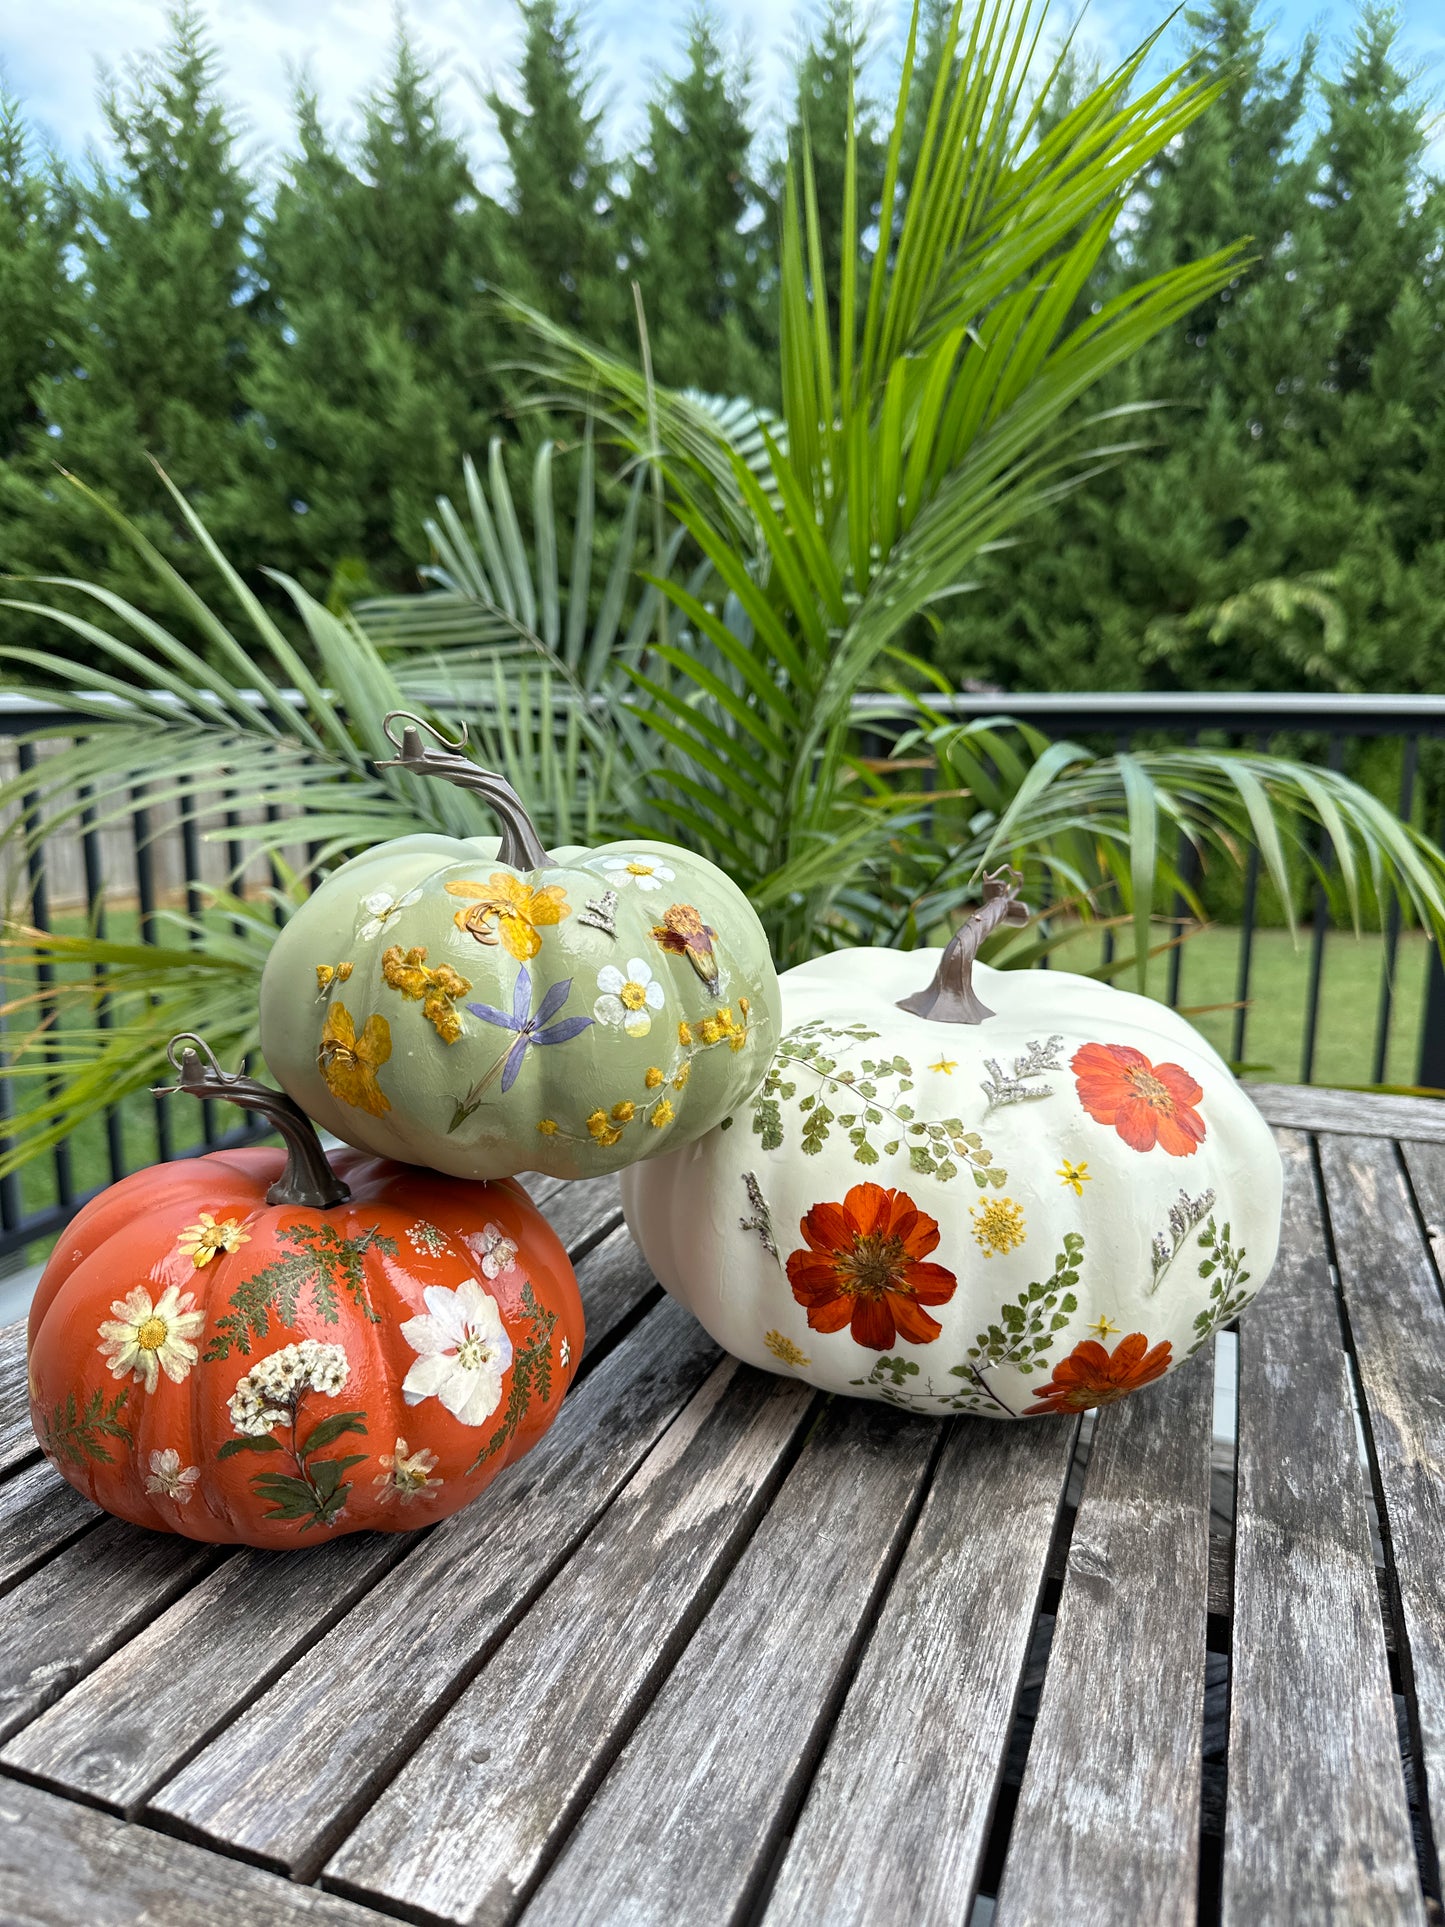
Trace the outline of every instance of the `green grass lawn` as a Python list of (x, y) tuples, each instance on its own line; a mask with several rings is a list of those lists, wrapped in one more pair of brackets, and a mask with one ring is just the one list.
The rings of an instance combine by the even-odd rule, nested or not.
[[(1382, 937), (1332, 932), (1327, 937), (1313, 1082), (1349, 1086), (1370, 1082), (1384, 950)], [(1309, 931), (1294, 941), (1285, 930), (1267, 929), (1256, 932), (1246, 1044), (1247, 1077), (1290, 1083), (1299, 1080), (1309, 966)], [(1206, 930), (1185, 944), (1179, 1004), (1222, 1056), (1231, 1057), (1234, 1013), (1231, 1006), (1235, 989), (1239, 931), (1221, 927)], [(1422, 935), (1411, 931), (1400, 940), (1386, 1082), (1407, 1085), (1415, 1082), (1428, 948)], [(158, 1156), (155, 1100), (136, 1092), (119, 1105), (125, 1168), (138, 1169)], [(73, 1189), (78, 1195), (106, 1183), (111, 1175), (105, 1124), (97, 1118), (76, 1132), (70, 1142)], [(39, 1211), (58, 1196), (53, 1160), (49, 1152), (21, 1170), (20, 1187), (25, 1212)], [(201, 1107), (175, 1100), (169, 1106), (173, 1151), (201, 1142)], [(1054, 955), (1059, 968), (1088, 968), (1100, 955), (1098, 934), (1083, 931)], [(109, 934), (119, 941), (134, 941), (138, 934), (135, 913), (117, 912), (110, 917)], [(1154, 960), (1150, 990), (1161, 997), (1167, 994), (1168, 960)], [(222, 1132), (243, 1121), (240, 1111), (217, 1105), (216, 1128)], [(31, 1262), (45, 1254), (49, 1241), (33, 1243), (25, 1258)]]

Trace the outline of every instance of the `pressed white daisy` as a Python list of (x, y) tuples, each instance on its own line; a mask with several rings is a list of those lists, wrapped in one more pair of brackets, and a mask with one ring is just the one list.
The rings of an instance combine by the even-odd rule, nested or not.
[(188, 1504), (193, 1496), (193, 1489), (201, 1475), (199, 1466), (182, 1467), (179, 1453), (173, 1448), (151, 1451), (145, 1486), (147, 1493), (164, 1496), (181, 1505)]
[(594, 1004), (593, 1015), (597, 1022), (623, 1027), (630, 1036), (642, 1037), (650, 1031), (653, 1011), (662, 1009), (665, 999), (664, 986), (654, 978), (651, 968), (644, 959), (635, 957), (628, 961), (625, 973), (613, 965), (608, 965), (598, 972), (597, 983), (600, 994)]
[(656, 891), (674, 880), (675, 871), (651, 856), (615, 856), (604, 861), (603, 868), (610, 883), (615, 886), (630, 886), (644, 892)]
[(513, 1349), (495, 1300), (470, 1278), (455, 1290), (430, 1286), (423, 1294), (428, 1311), (405, 1322), (399, 1329), (409, 1345), (419, 1354), (402, 1383), (404, 1401), (413, 1405), (432, 1395), (465, 1426), (482, 1425), (500, 1403), (503, 1375), (512, 1362)]
[(204, 1312), (192, 1309), (194, 1296), (171, 1285), (155, 1302), (143, 1287), (135, 1287), (125, 1299), (112, 1302), (113, 1319), (99, 1325), (100, 1348), (115, 1379), (132, 1374), (143, 1381), (147, 1394), (155, 1391), (160, 1370), (175, 1384), (184, 1380), (199, 1356), (194, 1340), (204, 1328)]
[(379, 1504), (388, 1504), (394, 1495), (402, 1506), (407, 1506), (441, 1488), (443, 1481), (431, 1475), (437, 1463), (437, 1454), (427, 1449), (411, 1452), (405, 1439), (398, 1436), (392, 1453), (381, 1454), (378, 1461), (382, 1469), (375, 1477), (372, 1484), (379, 1489)]
[(419, 887), (398, 898), (385, 891), (373, 893), (361, 899), (360, 908), (368, 913), (368, 919), (357, 932), (360, 939), (367, 940), (377, 937), (387, 930), (404, 909), (419, 901), (423, 893)]
[(498, 1225), (489, 1221), (479, 1236), (468, 1237), (466, 1241), (478, 1258), (484, 1276), (489, 1280), (494, 1280), (513, 1265), (518, 1255), (518, 1247), (515, 1242), (506, 1237)]

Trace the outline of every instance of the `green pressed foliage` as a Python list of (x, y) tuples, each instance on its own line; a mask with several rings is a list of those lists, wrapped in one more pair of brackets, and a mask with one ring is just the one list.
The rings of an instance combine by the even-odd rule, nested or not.
[(274, 1076), (317, 1122), (358, 1148), (469, 1178), (495, 1178), (530, 1169), (566, 1178), (604, 1174), (696, 1140), (749, 1097), (761, 1079), (779, 1037), (779, 993), (765, 934), (743, 893), (713, 864), (674, 845), (643, 841), (545, 851), (509, 786), (461, 757), (423, 749), (415, 729), (407, 728), (398, 762), (474, 789), (497, 808), (503, 837), (467, 840), (426, 833), (390, 841), (346, 863), (325, 880), (279, 935), (261, 985), (261, 1046)]

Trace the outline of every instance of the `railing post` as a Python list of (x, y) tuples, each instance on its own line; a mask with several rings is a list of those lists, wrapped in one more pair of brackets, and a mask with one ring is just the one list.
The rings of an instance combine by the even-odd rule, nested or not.
[(1429, 947), (1426, 986), (1417, 1075), (1417, 1084), (1426, 1089), (1445, 1090), (1445, 969), (1439, 944), (1432, 942)]

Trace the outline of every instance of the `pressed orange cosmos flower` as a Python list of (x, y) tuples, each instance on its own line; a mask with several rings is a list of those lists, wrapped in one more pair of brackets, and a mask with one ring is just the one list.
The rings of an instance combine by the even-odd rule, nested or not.
[(660, 923), (652, 927), (651, 936), (665, 951), (686, 957), (710, 993), (715, 996), (719, 989), (719, 973), (713, 945), (716, 932), (704, 922), (696, 908), (688, 904), (672, 904), (664, 914)]
[[(485, 884), (461, 881), (446, 884), (447, 893), (457, 898), (474, 899), (470, 908), (455, 913), (454, 924), (483, 945), (495, 945), (500, 937), (501, 945), (519, 962), (529, 961), (541, 950), (541, 928), (556, 925), (572, 913), (562, 886), (553, 884), (535, 890), (513, 872), (494, 872)], [(491, 928), (490, 919), (496, 919), (496, 931)]]
[(377, 1072), (391, 1055), (391, 1040), (388, 1022), (379, 1014), (369, 1017), (358, 1037), (353, 1019), (343, 1003), (337, 1002), (329, 1006), (317, 1056), (318, 1069), (335, 1098), (375, 1116), (382, 1116), (392, 1107), (378, 1083)]
[(1152, 1064), (1144, 1054), (1131, 1046), (1087, 1043), (1071, 1059), (1080, 1104), (1097, 1122), (1114, 1127), (1127, 1146), (1146, 1153), (1157, 1145), (1172, 1156), (1192, 1156), (1205, 1137), (1205, 1124), (1195, 1107), (1204, 1095), (1201, 1087), (1186, 1070), (1174, 1063)]
[(849, 1188), (842, 1203), (816, 1203), (800, 1222), (807, 1248), (790, 1254), (785, 1268), (795, 1299), (806, 1308), (810, 1329), (834, 1333), (849, 1324), (856, 1343), (882, 1352), (892, 1346), (899, 1335), (913, 1343), (931, 1343), (943, 1329), (922, 1307), (948, 1302), (958, 1283), (951, 1271), (925, 1260), (940, 1242), (937, 1222), (919, 1210), (905, 1192), (866, 1183)]
[(1073, 1413), (1112, 1403), (1163, 1376), (1171, 1364), (1171, 1345), (1167, 1340), (1150, 1348), (1146, 1335), (1134, 1333), (1122, 1338), (1111, 1354), (1096, 1340), (1085, 1340), (1055, 1366), (1050, 1383), (1035, 1390), (1036, 1413)]

